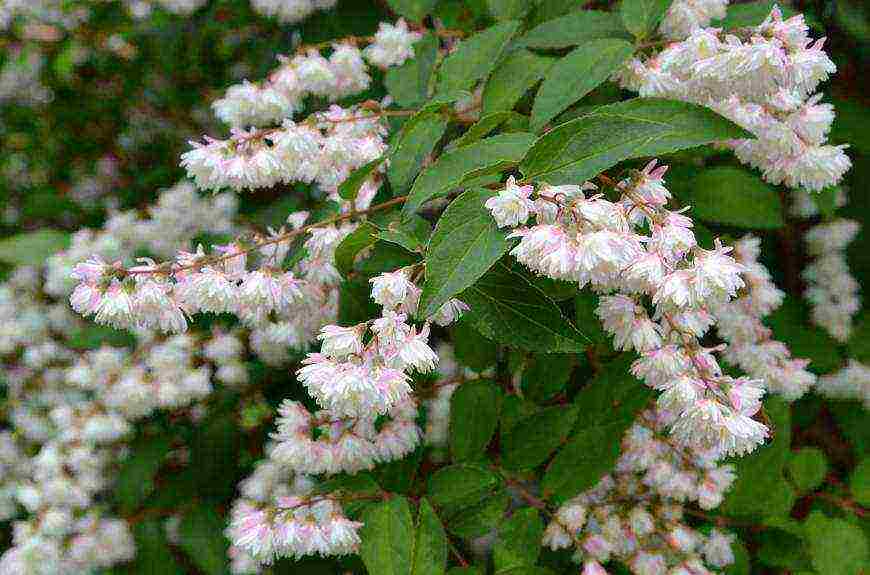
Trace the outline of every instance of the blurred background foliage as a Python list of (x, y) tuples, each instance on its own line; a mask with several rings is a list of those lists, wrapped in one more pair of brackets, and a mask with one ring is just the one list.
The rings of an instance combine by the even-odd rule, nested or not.
[[(294, 27), (254, 14), (246, 0), (213, 0), (189, 16), (175, 16), (156, 7), (146, 19), (132, 18), (121, 2), (67, 2), (87, 5), (92, 14), (86, 23), (69, 29), (16, 21), (0, 38), (0, 276), (20, 264), (37, 264), (49, 253), (64, 246), (69, 234), (83, 227), (99, 227), (109, 210), (143, 208), (184, 175), (177, 162), (189, 139), (226, 133), (213, 117), (209, 105), (231, 83), (264, 77), (275, 66), (277, 54), (290, 54), (298, 44), (373, 33), (380, 21), (395, 17), (387, 0), (340, 0), (338, 9), (318, 13)], [(156, 419), (141, 427), (130, 459), (120, 473), (115, 504), (136, 517), (137, 563), (115, 569), (114, 573), (224, 573), (226, 568), (223, 512), (234, 495), (237, 482), (248, 473), (262, 451), (272, 407), (291, 392), (289, 372), (251, 364), (252, 379), (264, 388), (265, 403), (229, 395), (219, 396), (207, 419), (197, 424)], [(843, 184), (850, 202), (837, 213), (861, 221), (864, 230), (850, 248), (850, 266), (862, 285), (870, 285), (870, 7), (862, 0), (813, 0), (794, 3), (828, 38), (827, 46), (839, 70), (826, 91), (837, 112), (831, 143), (848, 143), (854, 165)], [(858, 403), (827, 404), (809, 394), (778, 420), (777, 443), (768, 453), (792, 452), (789, 458), (771, 455), (741, 463), (739, 473), (743, 481), (769, 474), (771, 457), (781, 462), (781, 474), (795, 484), (785, 503), (793, 518), (804, 519), (817, 509), (838, 517), (841, 510), (826, 497), (807, 496), (829, 470), (851, 470), (870, 444), (866, 413)], [(787, 198), (777, 195), (771, 203), (747, 201), (729, 210), (730, 219), (724, 222), (715, 199), (705, 195), (712, 187), (709, 166), (736, 167), (730, 155), (693, 152), (675, 157), (667, 182), (684, 203), (692, 205), (711, 234), (734, 238), (752, 228), (763, 237), (767, 264), (780, 284), (793, 295), (801, 293), (799, 273), (805, 263), (798, 232), (810, 224), (785, 218)], [(794, 298), (771, 318), (779, 339), (789, 342), (796, 357), (809, 357), (819, 374), (833, 371), (846, 355), (870, 362), (870, 313), (864, 311), (854, 340), (844, 349), (808, 323), (800, 298)], [(803, 557), (786, 525), (760, 534), (744, 533), (762, 562), (752, 572), (801, 572)], [(241, 212), (246, 221), (259, 226), (280, 224), (298, 200), (279, 189), (241, 195)], [(486, 0), (439, 0), (435, 12), (447, 28), (474, 29), (489, 21)], [(313, 559), (274, 566), (274, 573), (363, 572), (362, 563), (355, 557), (336, 562)], [(538, 23), (577, 8), (578, 0), (533, 0), (529, 21)], [(181, 548), (167, 545), (161, 516), (148, 510), (189, 510), (180, 526)], [(162, 458), (179, 439), (190, 446), (189, 465), (161, 465)], [(624, 97), (611, 88), (597, 90), (578, 105), (599, 104)], [(97, 329), (82, 346), (98, 345), (108, 333)], [(371, 90), (359, 99), (384, 96), (377, 77)], [(870, 521), (864, 516), (859, 525), (870, 538)], [(758, 226), (758, 213), (774, 224)], [(482, 340), (470, 346), (485, 355)], [(607, 7), (608, 1), (594, 1), (586, 5)], [(738, 499), (730, 513), (740, 515)]]

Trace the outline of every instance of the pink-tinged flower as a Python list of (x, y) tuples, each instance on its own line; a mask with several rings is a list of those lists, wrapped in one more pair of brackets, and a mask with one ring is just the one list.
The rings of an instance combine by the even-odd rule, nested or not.
[(535, 204), (530, 198), (534, 188), (530, 185), (520, 186), (516, 184), (515, 178), (511, 175), (506, 182), (506, 188), (487, 200), (484, 205), (491, 212), (499, 227), (515, 227), (526, 223), (530, 214), (535, 211)]

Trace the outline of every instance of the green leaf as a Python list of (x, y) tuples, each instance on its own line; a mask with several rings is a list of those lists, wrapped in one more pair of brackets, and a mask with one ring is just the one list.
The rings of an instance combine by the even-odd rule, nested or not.
[(415, 22), (419, 22), (432, 11), (437, 3), (437, 0), (387, 0), (391, 9), (398, 14)]
[(378, 158), (354, 170), (345, 181), (341, 183), (338, 190), (339, 196), (344, 199), (352, 201), (356, 199), (361, 187), (378, 168), (384, 162), (384, 158)]
[(545, 496), (566, 500), (593, 486), (613, 468), (619, 456), (622, 436), (627, 426), (620, 422), (595, 426), (583, 430), (574, 437), (561, 449), (548, 467), (542, 482), (542, 486)]
[(581, 292), (574, 298), (575, 308), (575, 322), (579, 329), (591, 339), (594, 343), (603, 343), (609, 341), (609, 337), (604, 331), (601, 325), (600, 319), (594, 314), (599, 302), (597, 295), (587, 290)]
[(841, 519), (828, 518), (819, 511), (813, 511), (806, 520), (806, 529), (812, 563), (817, 572), (826, 575), (860, 575), (866, 572), (870, 565), (870, 550), (867, 537), (860, 527), (851, 524)]
[(494, 136), (443, 154), (434, 164), (423, 171), (414, 183), (402, 212), (408, 217), (418, 211), (422, 205), (431, 199), (445, 195), (469, 181), (478, 177), (499, 172), (509, 166), (515, 165), (528, 151), (534, 140), (534, 136), (527, 133), (512, 133)]
[(461, 384), (451, 397), (449, 433), (451, 452), (454, 461), (471, 461), (481, 459), (498, 425), (501, 390), (494, 382), (487, 380), (476, 380)]
[(672, 0), (622, 0), (620, 10), (621, 17), (626, 29), (634, 35), (638, 40), (642, 40), (649, 36), (656, 28), (670, 6)]
[(781, 200), (776, 190), (767, 184), (759, 177), (742, 168), (732, 167), (714, 167), (703, 171), (692, 182), (689, 201), (693, 213), (703, 220), (715, 223), (755, 229), (774, 229), (784, 226)]
[(624, 353), (604, 365), (596, 376), (576, 395), (574, 402), (578, 409), (577, 429), (581, 430), (585, 428), (615, 422), (629, 424), (634, 421), (636, 415), (646, 407), (655, 396), (654, 392), (630, 374), (630, 368), (633, 361), (633, 354)]
[(514, 50), (504, 57), (494, 70), (486, 83), (482, 96), (482, 114), (489, 114), (499, 111), (512, 110), (525, 93), (543, 78), (554, 62), (554, 58), (539, 56), (527, 50)]
[(500, 574), (506, 570), (526, 566), (533, 566), (537, 562), (541, 549), (541, 539), (543, 535), (544, 527), (538, 511), (533, 508), (528, 507), (514, 512), (512, 516), (499, 527), (498, 539), (493, 550), (493, 556), (496, 574)]
[(449, 514), (462, 508), (477, 504), (501, 485), (501, 480), (496, 474), (483, 467), (469, 464), (457, 464), (440, 469), (428, 480), (428, 497), (437, 508), (442, 508)]
[(766, 528), (759, 535), (760, 546), (757, 552), (757, 557), (759, 561), (769, 566), (787, 569), (794, 572), (811, 569), (811, 563), (803, 533), (779, 528)]
[(114, 495), (120, 509), (126, 514), (131, 514), (138, 509), (145, 500), (153, 491), (155, 486), (154, 479), (171, 447), (173, 436), (168, 434), (162, 434), (155, 436), (140, 436), (131, 446), (131, 454), (129, 458), (123, 461), (117, 475), (117, 480), (114, 490)]
[(128, 567), (128, 573), (146, 573), (150, 575), (177, 575), (185, 571), (179, 565), (165, 541), (165, 533), (162, 521), (158, 519), (146, 519), (134, 525), (132, 529), (136, 545), (136, 558), (134, 563)]
[(779, 340), (787, 342), (793, 357), (811, 359), (809, 369), (819, 373), (825, 373), (833, 371), (839, 368), (842, 360), (838, 348), (837, 342), (821, 329), (806, 323), (806, 319), (809, 315), (802, 304), (793, 298), (787, 298), (783, 305), (768, 317), (768, 323)]
[(422, 259), (419, 254), (410, 252), (396, 243), (390, 242), (378, 241), (372, 246), (370, 254), (364, 259), (357, 264), (357, 270), (364, 274), (371, 276), (391, 271), (417, 263)]
[(463, 318), (450, 327), (450, 339), (453, 345), (454, 356), (459, 364), (478, 372), (482, 372), (495, 365), (498, 360), (498, 346), (475, 330), (467, 319)]
[(226, 573), (228, 568), (227, 555), (228, 544), (224, 535), (225, 521), (209, 507), (199, 505), (183, 516), (179, 529), (180, 545), (199, 569), (204, 573), (210, 575), (220, 575)]
[(587, 115), (561, 125), (539, 138), (522, 161), (520, 167), (526, 179), (543, 179), (554, 185), (585, 181), (623, 160), (648, 156), (658, 156), (679, 150), (724, 140), (751, 137), (748, 132), (708, 109), (694, 104), (651, 98), (637, 98), (631, 100), (600, 107)]
[(767, 17), (771, 12), (774, 6), (779, 6), (784, 18), (788, 18), (796, 14), (795, 10), (785, 4), (777, 2), (774, 0), (761, 0), (761, 1), (733, 4), (728, 6), (726, 17), (715, 25), (719, 27), (727, 29), (733, 29), (760, 25)]
[(410, 575), (442, 575), (445, 571), (447, 562), (448, 540), (442, 524), (428, 500), (424, 498), (420, 501)]
[(511, 501), (511, 497), (506, 491), (502, 490), (487, 497), (476, 505), (464, 508), (451, 515), (447, 522), (447, 526), (450, 531), (459, 537), (468, 538), (480, 537), (492, 531), (494, 527), (500, 523)]
[(523, 371), (521, 378), (521, 385), (524, 395), (530, 399), (540, 403), (548, 400), (566, 388), (575, 364), (574, 355), (570, 354), (548, 354), (546, 355), (534, 355)]
[(405, 220), (396, 220), (389, 223), (386, 227), (381, 229), (378, 233), (378, 239), (398, 245), (409, 251), (416, 252), (422, 251), (423, 247), (427, 244), (432, 231), (431, 223), (418, 215), (414, 215)]
[(356, 277), (340, 283), (338, 324), (347, 326), (361, 323), (380, 316), (381, 308), (370, 299), (370, 290), (371, 286), (365, 278)]
[(354, 260), (359, 252), (373, 245), (377, 242), (377, 228), (372, 224), (368, 222), (363, 222), (358, 228), (346, 236), (335, 249), (335, 258), (336, 268), (344, 277), (353, 269)]
[[(734, 465), (737, 478), (725, 498), (719, 509), (726, 515), (758, 518), (764, 517), (785, 516), (791, 508), (789, 496), (793, 497), (791, 488), (785, 480), (783, 475), (784, 467), (789, 456), (791, 418), (788, 404), (776, 397), (768, 397), (765, 402), (764, 409), (772, 424), (772, 441), (751, 454), (738, 459)], [(787, 494), (780, 497), (775, 497), (779, 494)]]
[(619, 16), (615, 13), (592, 10), (578, 10), (561, 17), (546, 21), (532, 29), (516, 41), (519, 45), (531, 48), (544, 48), (548, 49), (565, 48), (578, 45), (591, 40), (610, 38), (630, 39), (631, 37), (626, 31)]
[(515, 471), (531, 469), (546, 461), (550, 455), (569, 435), (577, 416), (577, 410), (572, 406), (555, 406), (543, 409), (532, 415), (519, 421), (506, 433), (501, 436), (501, 463), (504, 468)]
[(555, 63), (550, 69), (536, 96), (532, 112), (530, 128), (537, 133), (548, 122), (609, 78), (632, 54), (634, 50), (633, 46), (624, 40), (614, 39), (597, 39), (583, 44)]
[(410, 186), (424, 161), (432, 152), (443, 135), (448, 123), (447, 116), (437, 112), (425, 111), (417, 114), (404, 124), (389, 154), (390, 164), (387, 170), (387, 175), (395, 194), (404, 193)]
[(527, 118), (515, 112), (507, 110), (504, 110), (484, 115), (481, 119), (474, 124), (458, 139), (451, 143), (451, 149), (453, 149), (474, 143), (485, 137), (498, 128), (507, 123), (514, 123), (527, 122)]
[(498, 20), (504, 20), (521, 19), (528, 11), (532, 3), (527, 0), (486, 0), (486, 4), (489, 12)]
[(788, 475), (799, 494), (813, 491), (821, 485), (828, 470), (828, 463), (824, 454), (820, 449), (813, 447), (805, 447), (796, 452), (792, 453), (787, 462), (786, 469)]
[(750, 556), (743, 542), (739, 539), (735, 539), (731, 544), (733, 554), (735, 559), (733, 563), (727, 566), (723, 570), (724, 575), (750, 575)]
[(460, 42), (454, 52), (445, 59), (439, 70), (438, 93), (447, 94), (461, 90), (468, 90), (478, 81), (484, 79), (492, 71), (502, 54), (509, 41), (519, 27), (519, 22), (513, 21), (507, 21), (490, 27)]
[(412, 555), (414, 538), (410, 536), (414, 531), (411, 512), (407, 499), (399, 496), (369, 507), (364, 514), (362, 521), (364, 525), (360, 530), (361, 543), (359, 552), (369, 574), (374, 575), (411, 575)]
[(35, 231), (22, 233), (0, 240), (0, 261), (17, 266), (31, 265), (38, 266), (43, 265), (48, 257), (67, 248), (71, 237), (68, 233), (50, 229), (42, 229)]
[(852, 496), (857, 503), (865, 507), (870, 507), (870, 457), (864, 457), (858, 464), (853, 471), (850, 478), (850, 485)]
[(479, 189), (466, 191), (450, 204), (438, 221), (429, 243), (426, 259), (426, 277), (419, 303), (419, 317), (428, 318), (435, 314), (443, 304), (473, 284), (508, 251), (510, 245), (502, 231), (498, 227), (490, 212), (484, 206), (484, 202), (493, 194), (487, 190)]
[(497, 342), (533, 351), (549, 353), (556, 352), (578, 352), (584, 349), (588, 341), (562, 314), (558, 306), (530, 281), (522, 272), (512, 269), (503, 261), (496, 264), (472, 286), (460, 294), (460, 299), (471, 307), (466, 316), (481, 334)]
[(402, 66), (390, 68), (385, 75), (384, 84), (388, 92), (399, 106), (409, 108), (421, 105), (428, 99), (430, 82), (438, 57), (439, 40), (434, 34), (426, 34), (423, 38), (414, 44), (415, 57), (406, 61)]

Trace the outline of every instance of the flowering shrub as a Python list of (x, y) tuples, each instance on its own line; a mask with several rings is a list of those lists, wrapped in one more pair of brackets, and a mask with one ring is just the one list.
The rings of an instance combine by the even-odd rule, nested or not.
[[(849, 248), (861, 245), (862, 198), (848, 206), (850, 169), (865, 170), (866, 134), (834, 122), (841, 105), (853, 119), (866, 115), (855, 102), (825, 93), (844, 56), (822, 38), (826, 23), (866, 52), (867, 32), (854, 17), (796, 13), (790, 6), (717, 0), (624, 0), (584, 9), (572, 2), (390, 0), (375, 4), (313, 0), (40, 1), (0, 6), (0, 23), (7, 31), (0, 79), (7, 228), (28, 228), (0, 241), (0, 349), (5, 393), (0, 431), (0, 518), (5, 526), (0, 575), (339, 572), (393, 574), (531, 574), (742, 575), (775, 572), (859, 575), (870, 567), (866, 410), (870, 405), (869, 317), (861, 313), (862, 266), (850, 270)], [(79, 119), (68, 118), (71, 103), (95, 98), (110, 101), (111, 114), (83, 102)]]

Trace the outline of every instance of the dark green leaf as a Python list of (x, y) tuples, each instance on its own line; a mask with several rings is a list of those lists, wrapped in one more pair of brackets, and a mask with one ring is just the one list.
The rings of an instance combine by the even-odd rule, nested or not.
[(482, 139), (501, 126), (507, 123), (517, 123), (527, 121), (526, 117), (512, 111), (503, 110), (484, 115), (479, 121), (474, 124), (458, 139), (451, 143), (451, 149), (453, 149), (474, 143)]
[(564, 390), (568, 383), (575, 364), (574, 355), (568, 354), (547, 354), (545, 355), (535, 355), (530, 359), (529, 363), (522, 372), (521, 384), (524, 395), (533, 401), (540, 402), (546, 401)]
[(562, 314), (558, 306), (539, 289), (532, 284), (522, 272), (512, 269), (503, 261), (496, 264), (472, 286), (460, 294), (460, 299), (470, 306), (467, 318), (483, 335), (497, 342), (539, 352), (578, 352), (584, 349), (588, 341)]
[(165, 533), (162, 521), (158, 519), (147, 519), (132, 526), (136, 545), (136, 561), (128, 567), (128, 573), (146, 573), (150, 575), (177, 575), (184, 572), (182, 568), (175, 559), (165, 540)]
[(433, 165), (424, 170), (416, 180), (403, 209), (406, 218), (420, 209), (422, 205), (431, 199), (445, 195), (474, 178), (502, 171), (505, 167), (515, 165), (526, 153), (534, 140), (534, 136), (527, 133), (513, 133), (494, 136), (443, 154)]
[(609, 78), (633, 53), (634, 47), (624, 40), (614, 39), (597, 39), (583, 44), (555, 63), (550, 69), (536, 96), (532, 112), (530, 128), (537, 133), (548, 122)]
[(419, 254), (410, 252), (396, 243), (381, 241), (377, 241), (372, 247), (368, 257), (357, 263), (357, 270), (364, 274), (372, 276), (391, 271), (417, 263), (422, 259)]
[(515, 50), (505, 56), (492, 73), (485, 86), (482, 97), (482, 106), (483, 114), (490, 114), (494, 112), (512, 110), (525, 93), (543, 78), (555, 60), (554, 58), (539, 56), (527, 50)]
[(488, 533), (501, 522), (511, 500), (510, 496), (506, 491), (502, 490), (489, 496), (476, 505), (466, 507), (451, 515), (447, 523), (448, 529), (459, 537), (468, 538), (479, 537)]
[(407, 500), (403, 497), (394, 497), (389, 500), (369, 507), (363, 515), (363, 526), (360, 531), (360, 555), (370, 575), (410, 575), (412, 563), (412, 548), (414, 540), (412, 534), (414, 530), (410, 508)]
[(67, 248), (71, 239), (68, 233), (50, 229), (42, 229), (35, 231), (22, 233), (0, 240), (0, 261), (17, 266), (23, 266), (27, 265), (38, 266), (42, 265), (48, 257)]
[(735, 167), (715, 167), (703, 171), (693, 181), (689, 201), (693, 213), (703, 220), (715, 223), (755, 229), (771, 229), (783, 227), (782, 205), (778, 192), (757, 176), (744, 169)]
[(795, 357), (811, 359), (809, 369), (819, 373), (826, 373), (837, 369), (840, 365), (842, 360), (838, 350), (838, 343), (819, 328), (806, 323), (807, 313), (799, 301), (788, 298), (781, 307), (767, 319), (777, 339), (787, 342), (792, 355)]
[(451, 453), (454, 461), (470, 461), (481, 459), (498, 425), (501, 390), (494, 382), (487, 380), (477, 380), (464, 383), (452, 394), (449, 429)]
[(370, 284), (365, 278), (357, 277), (340, 283), (338, 324), (348, 326), (367, 321), (373, 318), (379, 317), (381, 310), (370, 298)]
[(389, 154), (390, 164), (387, 170), (387, 175), (395, 194), (404, 193), (410, 186), (417, 174), (425, 158), (430, 155), (443, 135), (448, 123), (447, 116), (437, 112), (420, 112), (404, 124)]
[(341, 183), (338, 191), (341, 198), (352, 201), (356, 199), (361, 187), (378, 168), (384, 162), (384, 158), (378, 158), (358, 168), (351, 173), (344, 182)]
[(750, 137), (746, 131), (708, 109), (694, 104), (651, 98), (639, 98), (601, 107), (586, 115), (561, 125), (539, 138), (521, 163), (521, 170), (527, 179), (543, 179), (554, 185), (585, 181), (623, 160), (640, 157), (660, 155), (717, 141)]
[(486, 4), (490, 13), (498, 20), (504, 20), (521, 19), (530, 8), (532, 3), (527, 0), (486, 0)]
[(503, 51), (510, 39), (519, 27), (519, 22), (513, 21), (507, 21), (490, 27), (460, 42), (455, 51), (445, 59), (439, 70), (438, 93), (447, 94), (461, 90), (468, 90), (478, 81), (484, 79), (493, 69), (501, 56)]
[(431, 12), (438, 0), (387, 0), (391, 9), (398, 14), (416, 22), (420, 22), (423, 18)]
[(461, 508), (477, 504), (498, 487), (501, 482), (498, 476), (484, 467), (468, 464), (457, 464), (440, 469), (431, 476), (428, 483), (430, 500), (436, 507), (445, 509), (448, 513), (452, 513)]
[(520, 45), (532, 48), (564, 48), (578, 45), (591, 40), (609, 38), (631, 39), (631, 37), (626, 31), (619, 16), (615, 13), (592, 10), (579, 10), (545, 22), (537, 26), (516, 41)]
[(359, 252), (373, 245), (377, 242), (377, 228), (369, 222), (362, 222), (358, 228), (344, 238), (336, 248), (335, 253), (336, 268), (342, 275), (346, 276), (353, 268), (354, 260)]
[(851, 524), (841, 519), (828, 518), (819, 511), (813, 511), (806, 520), (806, 531), (812, 563), (817, 573), (828, 575), (863, 575), (870, 567), (870, 548), (867, 537), (860, 527)]
[(622, 436), (627, 427), (622, 421), (608, 424), (603, 424), (581, 430), (561, 449), (548, 467), (542, 482), (542, 486), (545, 496), (566, 500), (593, 486), (606, 474), (612, 470), (619, 456)]
[(671, 4), (672, 0), (622, 0), (620, 10), (623, 23), (626, 29), (630, 32), (639, 40), (645, 39), (654, 31)]
[(412, 558), (411, 575), (442, 575), (445, 571), (447, 562), (448, 542), (443, 526), (428, 500), (423, 498), (420, 502), (413, 554)]
[(390, 68), (385, 75), (384, 83), (388, 92), (399, 106), (410, 108), (421, 105), (428, 99), (430, 83), (438, 56), (439, 39), (433, 34), (426, 34), (422, 39), (414, 44), (415, 57), (406, 61), (402, 66)]
[(123, 462), (118, 472), (116, 485), (114, 489), (115, 497), (119, 507), (124, 513), (129, 514), (137, 510), (154, 489), (154, 479), (171, 446), (172, 440), (172, 435), (165, 434), (156, 436), (140, 436), (131, 446), (131, 456)]
[(759, 1), (733, 4), (728, 7), (727, 14), (725, 18), (715, 25), (727, 29), (733, 29), (760, 25), (770, 14), (774, 6), (778, 5), (785, 19), (797, 14), (792, 8), (785, 4), (776, 2), (775, 0), (763, 0)]
[(460, 365), (481, 372), (495, 365), (498, 359), (498, 346), (475, 330), (467, 319), (461, 319), (450, 328), (455, 358)]
[(404, 220), (396, 220), (390, 223), (378, 232), (378, 239), (396, 244), (409, 251), (422, 251), (423, 247), (428, 243), (432, 230), (431, 224), (425, 219), (417, 215), (414, 215)]
[(203, 506), (197, 506), (183, 516), (179, 530), (180, 544), (196, 566), (204, 573), (210, 575), (220, 575), (226, 573), (228, 569), (227, 553), (228, 543), (224, 535), (225, 521), (210, 508)]
[(507, 252), (510, 246), (503, 233), (498, 227), (490, 212), (484, 206), (484, 202), (493, 194), (487, 190), (467, 190), (450, 204), (438, 221), (429, 243), (426, 259), (426, 279), (419, 302), (419, 315), (424, 318), (431, 317), (449, 300), (470, 286)]
[(800, 495), (814, 490), (822, 484), (828, 469), (827, 459), (820, 449), (812, 447), (805, 447), (791, 454), (787, 462), (786, 469), (788, 476)]
[(851, 492), (855, 501), (861, 506), (870, 508), (870, 457), (864, 457), (858, 464), (853, 471), (850, 477), (850, 484)]
[(573, 406), (555, 406), (543, 409), (532, 415), (519, 421), (506, 433), (502, 435), (501, 441), (502, 465), (507, 469), (517, 471), (531, 469), (546, 461), (550, 455), (569, 436), (578, 412)]
[(758, 560), (767, 565), (797, 572), (812, 569), (805, 539), (800, 533), (778, 528), (768, 528), (759, 534), (760, 547), (757, 552)]
[(512, 516), (499, 527), (498, 539), (493, 550), (493, 556), (496, 574), (500, 574), (509, 569), (535, 565), (541, 550), (541, 539), (543, 535), (544, 527), (537, 508), (524, 508), (514, 512)]

